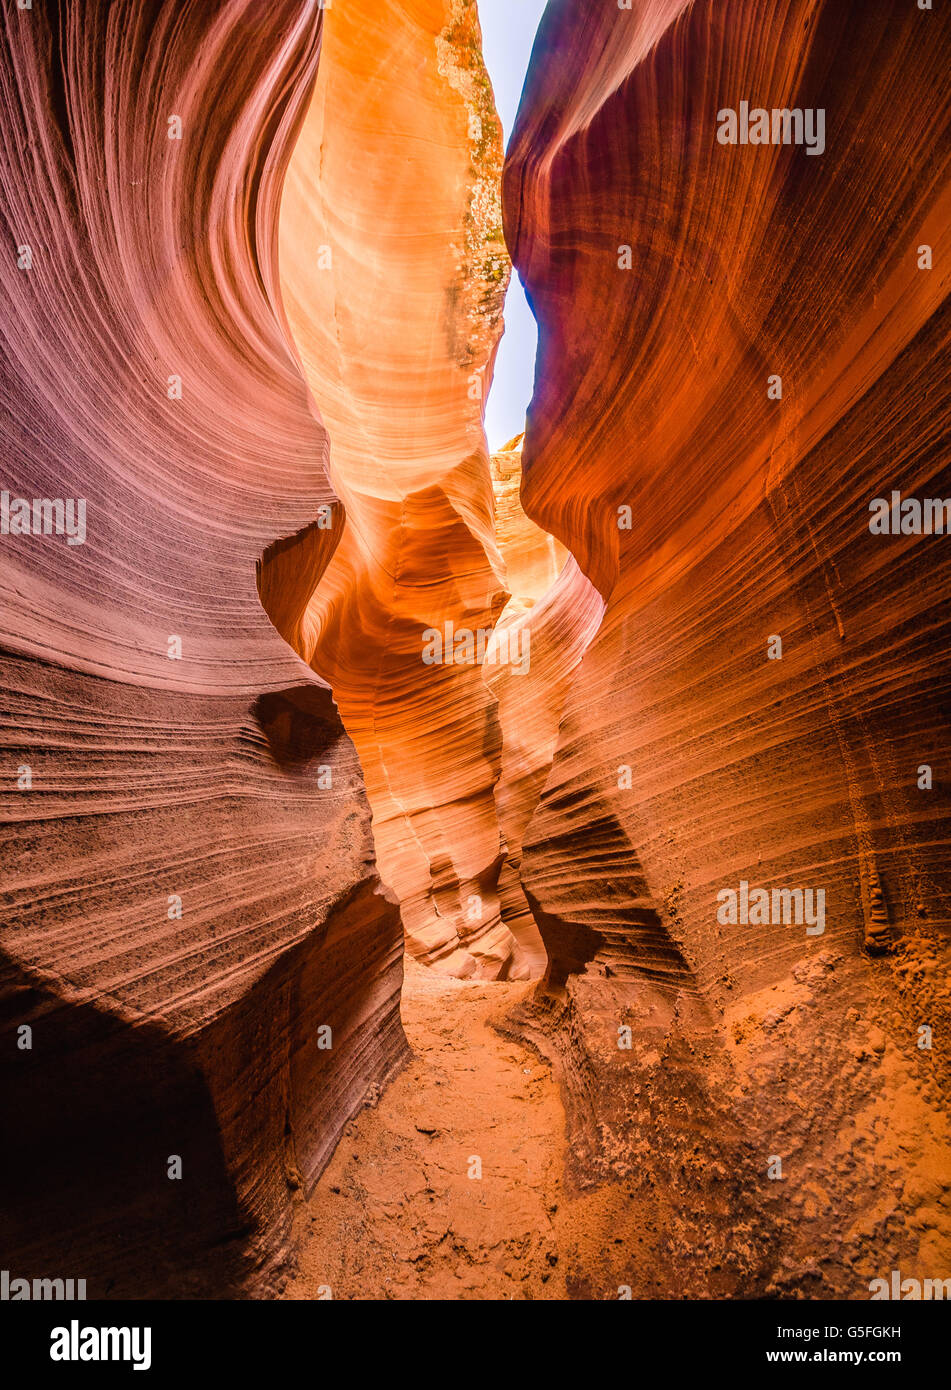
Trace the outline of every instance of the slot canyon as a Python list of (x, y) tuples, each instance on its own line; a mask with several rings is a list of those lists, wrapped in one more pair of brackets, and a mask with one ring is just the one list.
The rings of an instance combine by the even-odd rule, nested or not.
[[(0, 13), (0, 221), (2, 236), (0, 771), (3, 913), (0, 923), (0, 1262), (11, 1277), (85, 1278), (90, 1300), (867, 1300), (878, 1278), (951, 1281), (951, 493), (948, 287), (951, 283), (951, 19), (908, 0), (549, 0), (519, 69), (517, 117), (507, 139), (483, 33), (491, 0), (10, 0)], [(535, 370), (521, 341), (527, 412), (502, 439), (486, 435), (486, 404), (514, 370), (500, 345), (520, 281), (538, 330)]]

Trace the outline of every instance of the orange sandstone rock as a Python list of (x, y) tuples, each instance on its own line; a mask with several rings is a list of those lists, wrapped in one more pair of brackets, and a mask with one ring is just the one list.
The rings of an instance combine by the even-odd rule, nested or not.
[[(948, 1267), (948, 1212), (917, 1227), (914, 1200), (896, 1196), (893, 1152), (835, 1153), (843, 1129), (947, 1132), (948, 1063), (919, 1046), (920, 1026), (945, 1013), (949, 908), (946, 759), (951, 541), (947, 535), (872, 535), (868, 522), (875, 497), (949, 498), (947, 306), (950, 258), (948, 24), (911, 4), (636, 1), (632, 9), (548, 5), (504, 174), (506, 236), (540, 323), (539, 371), (523, 446), (525, 512), (568, 547), (607, 605), (602, 626), (570, 678), (553, 766), (524, 838), (521, 874), (568, 1008), (577, 1051), (564, 1063), (590, 1168), (640, 1151), (642, 1087), (673, 1119), (640, 1160), (657, 1185), (693, 1164), (704, 1211), (716, 1166), (742, 1175), (731, 1220), (750, 1220), (751, 1251), (736, 1256), (739, 1286), (867, 1295), (866, 1284), (899, 1251), (903, 1269)], [(718, 920), (718, 893), (741, 884), (825, 891), (824, 934), (808, 937), (803, 926)], [(825, 150), (812, 156), (802, 144), (721, 144), (719, 113), (742, 105), (825, 113)], [(698, 1103), (716, 1075), (735, 1097), (694, 1160)], [(903, 988), (897, 968), (924, 943), (935, 950), (916, 996)], [(751, 1019), (741, 1045), (720, 1038), (732, 1010)], [(887, 1040), (884, 1058), (872, 1048), (851, 1049), (877, 1028)], [(785, 1187), (765, 1179), (770, 1156), (783, 1156)], [(624, 1056), (609, 1038), (632, 1026), (634, 1049)], [(925, 1147), (908, 1146), (908, 1170), (931, 1162)], [(729, 1211), (713, 1241), (729, 1239)], [(672, 1059), (657, 1072), (645, 1055)], [(795, 1225), (807, 1208), (818, 1224)]]
[(11, 1127), (3, 1147), (3, 1260), (24, 1273), (87, 1278), (88, 1295), (227, 1293), (280, 1254), (295, 1189), (312, 1186), (344, 1123), (405, 1052), (398, 1012), (402, 949), (397, 908), (380, 894), (360, 768), (326, 687), (280, 637), (294, 628), (340, 534), (317, 525), (321, 507), (340, 511), (326, 477), (327, 435), (314, 416), (282, 316), (277, 280), (277, 219), (283, 174), (318, 63), (320, 10), (304, 0), (211, 0), (199, 6), (116, 2), (4, 8), (0, 67), (3, 335), (0, 405), (2, 485), (13, 498), (85, 503), (84, 542), (50, 534), (3, 534), (0, 586), (5, 911), (0, 936), (0, 981), (5, 1021), (0, 1083)]
[(281, 217), (281, 276), (285, 303), (310, 386), (330, 436), (332, 475), (347, 514), (343, 537), (302, 623), (299, 650), (331, 684), (345, 724), (359, 751), (373, 812), (380, 874), (399, 896), (409, 948), (422, 960), (454, 975), (517, 978), (536, 970), (541, 957), (536, 929), (521, 905), (512, 919), (498, 881), (505, 850), (493, 794), (503, 756), (494, 702), (477, 664), (423, 664), (424, 635), (447, 624), (487, 637), (509, 598), (505, 568), (494, 537), (492, 485), (482, 419), (510, 267), (502, 238), (499, 192), (501, 133), (482, 59), (474, 0), (421, 0), (395, 8), (359, 0), (327, 12), (319, 77), (290, 167)]

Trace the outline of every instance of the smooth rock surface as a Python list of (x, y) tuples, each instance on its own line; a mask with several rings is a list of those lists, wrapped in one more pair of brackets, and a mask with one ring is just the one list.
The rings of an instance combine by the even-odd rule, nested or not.
[[(327, 688), (274, 631), (292, 632), (339, 537), (339, 507), (326, 476), (327, 436), (314, 414), (283, 319), (275, 271), (281, 182), (317, 66), (321, 13), (314, 0), (211, 0), (201, 5), (116, 2), (4, 8), (0, 67), (3, 335), (0, 404), (2, 486), (17, 497), (86, 500), (85, 543), (54, 535), (3, 535), (0, 592), (5, 907), (0, 942), (3, 1108), (12, 1119), (3, 1145), (0, 1247), (11, 1271), (87, 1279), (88, 1297), (237, 1291), (281, 1256), (294, 1192), (312, 1186), (344, 1123), (405, 1054), (398, 1012), (402, 940), (396, 905), (381, 894), (360, 770)], [(336, 525), (317, 528), (324, 505)]]
[(285, 304), (310, 385), (330, 434), (332, 478), (348, 512), (343, 539), (314, 596), (301, 631), (300, 652), (331, 684), (366, 777), (381, 876), (399, 897), (409, 949), (421, 960), (451, 975), (518, 979), (539, 971), (539, 936), (517, 885), (499, 886), (505, 849), (493, 794), (503, 758), (495, 705), (478, 664), (424, 664), (425, 632), (490, 633), (510, 595), (494, 532), (492, 483), (482, 419), (510, 267), (502, 236), (500, 201), (501, 132), (482, 58), (474, 0), (422, 0), (396, 7), (354, 0), (328, 12), (318, 81), (291, 163), (281, 215), (281, 275)]
[[(528, 515), (567, 546), (607, 604), (602, 626), (570, 678), (553, 766), (524, 837), (521, 878), (551, 959), (549, 982), (566, 1014), (533, 1020), (566, 1075), (579, 1173), (611, 1175), (643, 1149), (645, 1090), (671, 1123), (643, 1153), (644, 1180), (662, 1188), (682, 1160), (695, 1166), (691, 1203), (713, 1213), (717, 1169), (748, 1174), (711, 1239), (721, 1256), (737, 1221), (749, 1235), (734, 1271), (740, 1287), (865, 1297), (868, 1279), (897, 1266), (925, 1277), (946, 1271), (951, 1244), (947, 1173), (924, 1217), (913, 1193), (933, 1189), (935, 1135), (948, 1144), (947, 1052), (919, 1047), (921, 1026), (947, 1017), (949, 781), (947, 775), (951, 539), (946, 535), (870, 535), (869, 502), (884, 495), (949, 498), (948, 433), (949, 111), (942, 82), (951, 47), (947, 20), (909, 4), (637, 2), (631, 11), (553, 1), (544, 17), (504, 176), (506, 237), (540, 323), (539, 370), (524, 443), (522, 501)], [(825, 149), (719, 143), (717, 112), (743, 103), (825, 110)], [(809, 938), (803, 925), (719, 923), (718, 892), (741, 885), (824, 890), (825, 933)], [(728, 1110), (697, 1146), (695, 1129), (713, 1080)], [(785, 1186), (765, 1177), (773, 1155), (783, 1157)], [(620, 1026), (633, 1028), (633, 1051), (618, 1050)], [(918, 269), (921, 245), (932, 246), (933, 269)], [(889, 1126), (906, 1136), (888, 1150)]]

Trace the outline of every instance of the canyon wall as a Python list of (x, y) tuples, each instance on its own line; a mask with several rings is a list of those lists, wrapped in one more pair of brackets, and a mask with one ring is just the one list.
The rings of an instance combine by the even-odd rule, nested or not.
[(366, 776), (381, 876), (399, 897), (409, 949), (426, 964), (459, 976), (519, 978), (540, 973), (545, 956), (516, 877), (499, 882), (507, 851), (493, 795), (503, 756), (494, 700), (475, 661), (423, 663), (427, 632), (490, 633), (511, 592), (494, 534), (492, 482), (482, 419), (510, 270), (500, 222), (501, 131), (482, 59), (476, 0), (418, 0), (397, 7), (352, 0), (327, 12), (318, 81), (289, 170), (281, 217), (281, 275), (285, 304), (309, 382), (330, 434), (332, 476), (347, 513), (343, 537), (301, 624), (297, 650), (329, 681)]
[[(317, 69), (322, 12), (315, 0), (64, 3), (3, 8), (0, 101), (2, 105), (2, 488), (10, 494), (12, 529), (2, 536), (2, 803), (6, 902), (0, 945), (4, 1130), (0, 1246), (10, 1274), (86, 1278), (88, 1295), (229, 1293), (278, 1255), (295, 1192), (311, 1187), (348, 1117), (385, 1081), (406, 1051), (398, 1014), (402, 940), (397, 906), (379, 886), (360, 768), (326, 686), (288, 645), (341, 533), (340, 506), (327, 480), (328, 436), (313, 411), (283, 317), (277, 281), (277, 220), (283, 177)], [(85, 535), (35, 534), (16, 499), (84, 502)]]
[[(351, 1115), (374, 1099), (406, 1055), (398, 1008), (403, 938), (425, 964), (458, 976), (544, 980), (505, 1024), (552, 1059), (567, 1098), (570, 1180), (590, 1214), (568, 1296), (867, 1295), (875, 1276), (945, 1277), (951, 1255), (948, 1126), (949, 535), (870, 531), (872, 498), (948, 498), (949, 110), (941, 89), (951, 47), (946, 17), (897, 0), (549, 1), (504, 172), (504, 232), (540, 324), (539, 364), (525, 438), (489, 459), (482, 423), (510, 269), (500, 223), (501, 140), (472, 0), (271, 1), (53, 0), (0, 17), (3, 515), (0, 673), (5, 914), (0, 931), (3, 1264), (15, 1275), (86, 1278), (90, 1297), (273, 1292), (300, 1191), (310, 1191)], [(824, 112), (823, 146), (720, 143), (721, 114), (746, 104)], [(423, 663), (424, 633), (447, 625), (532, 643), (530, 665)], [(772, 920), (772, 890), (807, 895), (822, 920)]]
[[(500, 893), (507, 921), (531, 923), (537, 933), (535, 918), (522, 889), (520, 872), (523, 835), (535, 809), (549, 771), (556, 746), (559, 724), (571, 676), (600, 623), (605, 608), (601, 596), (559, 542), (536, 526), (524, 513), (519, 497), (522, 458), (521, 435), (491, 456), (497, 541), (507, 567), (511, 596), (496, 623), (494, 641), (510, 659), (483, 665), (483, 677), (495, 700), (502, 745), (500, 772), (494, 794), (506, 852), (499, 876)], [(548, 960), (540, 941), (536, 957), (539, 974), (547, 967)]]
[[(521, 1021), (554, 1056), (567, 1086), (578, 1184), (632, 1175), (655, 1192), (667, 1239), (649, 1274), (626, 1252), (609, 1255), (603, 1281), (649, 1294), (654, 1277), (685, 1293), (768, 1292), (868, 1297), (868, 1280), (881, 1274), (946, 1275), (951, 1254), (947, 1103), (949, 734), (951, 535), (870, 533), (872, 498), (951, 498), (948, 460), (949, 108), (942, 86), (951, 50), (948, 18), (904, 2), (636, 0), (630, 8), (550, 0), (503, 176), (506, 238), (540, 324), (539, 366), (523, 450), (524, 510), (565, 545), (607, 604), (601, 628), (570, 678), (552, 768), (524, 836), (521, 877), (551, 959), (547, 991)], [(825, 112), (825, 146), (720, 143), (718, 113), (744, 104)], [(824, 931), (774, 920), (731, 920), (725, 891), (758, 888), (824, 892)]]

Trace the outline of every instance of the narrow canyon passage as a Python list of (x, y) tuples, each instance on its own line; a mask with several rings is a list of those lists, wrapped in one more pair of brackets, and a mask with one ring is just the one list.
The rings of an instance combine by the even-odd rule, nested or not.
[[(564, 1297), (566, 1264), (558, 1258), (555, 1219), (562, 1202), (566, 1118), (548, 1063), (494, 1029), (529, 986), (501, 982), (539, 977), (546, 959), (517, 874), (517, 848), (550, 763), (564, 681), (601, 611), (595, 602), (575, 643), (545, 633), (546, 602), (568, 557), (566, 549), (527, 519), (519, 503), (521, 441), (535, 354), (501, 235), (502, 124), (483, 59), (480, 21), (491, 21), (510, 129), (543, 0), (525, 6), (517, 36), (496, 1), (455, 0), (426, 2), (388, 21), (386, 41), (394, 61), (367, 60), (372, 5), (326, 13), (318, 87), (289, 171), (282, 221), (283, 281), (289, 316), (329, 436), (331, 473), (348, 510), (343, 541), (311, 601), (295, 644), (329, 682), (366, 774), (381, 878), (397, 890), (407, 935), (401, 1016), (413, 1057), (375, 1106), (352, 1121), (300, 1220), (300, 1273), (288, 1296), (311, 1297), (328, 1284), (336, 1297)], [(453, 660), (453, 629), (525, 653), (523, 669)], [(506, 356), (506, 380), (493, 378), (506, 286), (519, 332)], [(482, 425), (486, 398), (496, 386), (505, 393), (495, 420), (509, 426), (489, 454)], [(420, 632), (445, 634), (446, 649), (436, 666), (421, 661)], [(324, 125), (324, 104), (340, 105), (346, 92), (349, 121)], [(328, 275), (314, 269), (314, 238), (326, 260)], [(348, 177), (354, 161), (367, 173), (361, 186)], [(558, 678), (551, 660), (573, 646)], [(535, 604), (544, 620), (531, 631)]]
[[(350, 1121), (329, 1166), (295, 1212), (297, 1263), (285, 1296), (346, 1298), (605, 1298), (783, 1292), (799, 1286), (810, 1263), (777, 1263), (801, 1214), (822, 1215), (822, 1190), (806, 1165), (780, 1194), (762, 1175), (779, 1142), (765, 1131), (759, 1101), (793, 1056), (803, 1085), (821, 1089), (809, 1012), (817, 998), (835, 1015), (827, 980), (847, 978), (839, 956), (808, 959), (786, 942), (795, 987), (773, 985), (737, 1017), (709, 933), (683, 951), (683, 850), (658, 869), (655, 842), (683, 812), (679, 803), (644, 825), (629, 751), (675, 711), (689, 680), (640, 707), (625, 704), (631, 668), (620, 561), (627, 538), (612, 501), (625, 440), (603, 466), (602, 497), (565, 523), (554, 505), (575, 479), (594, 427), (559, 438), (558, 466), (542, 478), (538, 422), (522, 510), (522, 433), (489, 451), (482, 417), (500, 352), (501, 310), (512, 271), (502, 233), (502, 135), (474, 0), (423, 0), (380, 23), (372, 0), (353, 0), (345, 11), (327, 11), (316, 91), (289, 166), (280, 222), (282, 295), (309, 385), (330, 437), (330, 476), (347, 512), (343, 535), (295, 630), (284, 633), (330, 687), (366, 777), (379, 875), (399, 900), (407, 951), (400, 1013), (412, 1056), (393, 1081)], [(545, 219), (563, 209), (524, 192), (509, 205), (541, 219), (519, 263), (534, 275), (543, 315), (565, 307)], [(453, 632), (525, 642), (526, 664), (452, 658)], [(598, 278), (573, 353), (590, 355), (590, 325), (616, 295)], [(548, 428), (582, 399), (569, 378), (542, 398)], [(840, 1269), (857, 1256), (871, 1270), (866, 1230), (856, 1222), (830, 1261)], [(626, 262), (609, 193), (604, 208), (607, 277)], [(597, 768), (588, 766), (589, 698), (605, 705)], [(575, 192), (579, 267), (596, 263), (585, 238), (589, 211)], [(774, 1014), (799, 1020), (788, 1052), (772, 1038)], [(819, 1166), (836, 1162), (844, 1189), (857, 1183), (848, 1163), (826, 1149)], [(796, 1104), (782, 1111), (788, 1145), (801, 1142)], [(436, 664), (421, 661), (420, 638), (439, 634)], [(647, 660), (657, 633), (649, 622), (633, 645)], [(588, 393), (622, 358), (592, 364)], [(528, 235), (521, 222), (507, 229), (513, 249)], [(553, 994), (533, 985), (549, 966)], [(592, 648), (601, 661), (578, 679)], [(510, 159), (506, 178), (526, 177)]]
[(584, 1195), (566, 1176), (566, 1119), (561, 1093), (547, 1061), (510, 1031), (508, 1016), (531, 993), (531, 984), (459, 981), (407, 960), (400, 1012), (413, 1056), (401, 1074), (347, 1126), (333, 1158), (297, 1215), (298, 1264), (282, 1293), (285, 1298), (386, 1299), (562, 1299), (568, 1297), (617, 1298), (619, 1286), (634, 1284), (634, 1296), (658, 1296), (666, 1263), (650, 1197), (624, 1183)]
[[(317, 84), (290, 163), (281, 209), (280, 259), (283, 302), (314, 400), (329, 434), (331, 477), (347, 512), (337, 548), (296, 622), (281, 631), (329, 686), (361, 761), (370, 802), (379, 875), (398, 897), (409, 952), (455, 977), (538, 979), (546, 957), (518, 876), (519, 845), (551, 760), (565, 681), (591, 628), (582, 614), (581, 641), (545, 627), (545, 599), (565, 563), (568, 551), (526, 517), (518, 501), (519, 441), (490, 457), (482, 418), (502, 330), (502, 309), (511, 275), (501, 218), (502, 130), (483, 56), (479, 12), (474, 0), (427, 0), (383, 15), (374, 0), (325, 11)], [(512, 434), (520, 436), (531, 385), (532, 355), (521, 365), (522, 397)], [(529, 690), (539, 718), (525, 720), (522, 695)], [(521, 62), (529, 63), (530, 28)]]
[(522, 983), (468, 982), (441, 975), (407, 958), (400, 1012), (413, 1058), (374, 1106), (361, 1112), (345, 1131), (336, 1152), (299, 1217), (299, 1272), (284, 1296), (315, 1299), (323, 1286), (342, 1299), (564, 1297), (564, 1261), (559, 1262), (556, 1220), (562, 1196), (565, 1131), (564, 1110), (548, 1066), (526, 1047), (501, 1036), (491, 1025), (530, 988)]
[[(951, 775), (951, 469), (950, 8), (907, 0), (547, 0), (516, 116), (495, 97), (475, 0), (59, 0), (0, 13), (0, 285), (0, 811), (4, 909), (0, 923), (0, 1094), (17, 1132), (0, 1150), (0, 1274), (31, 1281), (88, 1279), (89, 1299), (624, 1298), (865, 1300), (887, 1278), (951, 1285)], [(527, 416), (494, 413), (513, 360), (501, 334), (516, 266), (539, 344)], [(502, 52), (535, 0), (486, 1)]]

